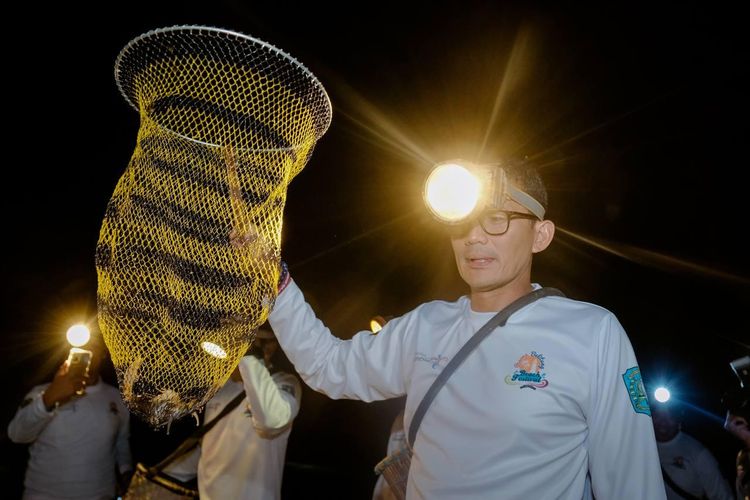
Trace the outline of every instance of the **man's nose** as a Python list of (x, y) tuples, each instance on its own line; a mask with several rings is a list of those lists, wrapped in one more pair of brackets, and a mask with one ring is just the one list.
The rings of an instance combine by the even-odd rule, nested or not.
[(468, 227), (466, 235), (466, 245), (477, 244), (487, 243), (487, 234), (481, 226), (478, 221), (474, 221)]

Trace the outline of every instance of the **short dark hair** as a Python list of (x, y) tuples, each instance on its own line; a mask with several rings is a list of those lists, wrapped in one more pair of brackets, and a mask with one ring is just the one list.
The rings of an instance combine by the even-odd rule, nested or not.
[(548, 194), (544, 183), (535, 165), (526, 158), (523, 159), (507, 159), (493, 164), (499, 166), (505, 170), (508, 180), (515, 186), (530, 195), (544, 207), (546, 212), (548, 208)]

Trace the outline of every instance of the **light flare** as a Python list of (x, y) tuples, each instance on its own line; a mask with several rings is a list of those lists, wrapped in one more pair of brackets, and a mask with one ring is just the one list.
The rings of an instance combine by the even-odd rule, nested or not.
[(66, 337), (69, 344), (74, 347), (80, 347), (86, 344), (90, 339), (90, 333), (89, 328), (82, 324), (75, 324), (68, 329), (66, 333)]

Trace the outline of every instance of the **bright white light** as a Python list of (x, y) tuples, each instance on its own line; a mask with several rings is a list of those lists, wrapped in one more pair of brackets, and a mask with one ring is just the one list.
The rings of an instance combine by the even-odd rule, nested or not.
[(370, 328), (373, 334), (374, 333), (378, 333), (382, 329), (385, 324), (385, 319), (380, 316), (376, 316), (370, 320)]
[(666, 403), (670, 398), (670, 392), (667, 388), (663, 387), (658, 387), (654, 392), (654, 396), (657, 401), (661, 403)]
[(205, 352), (206, 352), (210, 355), (220, 359), (223, 359), (227, 357), (227, 355), (223, 348), (216, 344), (208, 341), (205, 341), (201, 343), (201, 345)]
[(67, 331), (66, 336), (67, 340), (71, 346), (80, 347), (84, 345), (89, 341), (90, 337), (90, 331), (85, 325), (81, 324), (77, 324), (70, 327)]
[(454, 222), (459, 221), (469, 215), (476, 207), (481, 194), (481, 180), (467, 168), (457, 164), (447, 163), (438, 166), (432, 171), (427, 180), (425, 188), (425, 199), (428, 206), (437, 217), (447, 222)]

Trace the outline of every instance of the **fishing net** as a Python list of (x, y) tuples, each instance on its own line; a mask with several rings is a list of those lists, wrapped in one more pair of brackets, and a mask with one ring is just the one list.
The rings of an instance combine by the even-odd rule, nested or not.
[(96, 252), (100, 327), (114, 363), (123, 397), (129, 408), (156, 428), (202, 407), (222, 386), (254, 338), (256, 328), (265, 321), (276, 297), (283, 211), (288, 183), (306, 165), (316, 142), (328, 128), (331, 118), (331, 105), (323, 86), (303, 65), (275, 47), (248, 36), (216, 28), (185, 26), (153, 30), (130, 41), (116, 59), (115, 76), (122, 95), (141, 115), (135, 151), (106, 208)]

